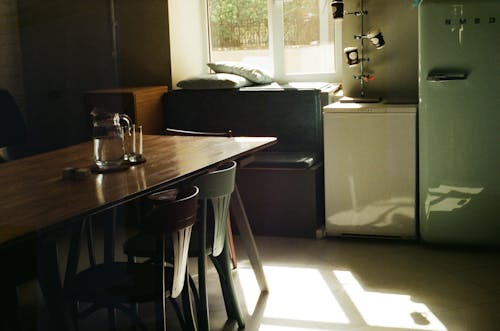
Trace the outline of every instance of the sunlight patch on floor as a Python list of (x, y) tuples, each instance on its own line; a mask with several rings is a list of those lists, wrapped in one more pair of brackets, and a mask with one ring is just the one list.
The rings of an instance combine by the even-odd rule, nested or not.
[(350, 271), (333, 270), (334, 274), (337, 278), (358, 310), (365, 322), (370, 326), (391, 327), (396, 328), (418, 330), (447, 331), (446, 328), (425, 304), (413, 302), (409, 295), (395, 294), (365, 291)]
[[(280, 319), (291, 321), (305, 321), (341, 324), (348, 324), (349, 320), (334, 296), (330, 288), (318, 269), (275, 266), (263, 266), (269, 288), (269, 294), (263, 314), (263, 322), (260, 331), (272, 329), (265, 325), (265, 318)], [(251, 316), (255, 309), (260, 309), (256, 306), (260, 293), (252, 269), (246, 268), (239, 268), (238, 273), (244, 296), (245, 302)], [(316, 330), (273, 325), (272, 330), (284, 330), (297, 331), (302, 330), (312, 331)]]
[(259, 326), (259, 331), (323, 331), (326, 329), (308, 328), (293, 327), (287, 326), (281, 326), (271, 325), (261, 324), (260, 328)]

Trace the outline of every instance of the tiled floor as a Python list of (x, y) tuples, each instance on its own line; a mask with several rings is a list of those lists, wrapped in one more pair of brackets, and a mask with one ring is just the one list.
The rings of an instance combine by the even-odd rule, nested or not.
[[(246, 330), (285, 330), (290, 331), (341, 330), (500, 330), (500, 251), (495, 249), (473, 249), (442, 247), (430, 247), (414, 243), (387, 241), (335, 239), (312, 240), (304, 239), (257, 238), (270, 288), (269, 295), (255, 307), (258, 292), (246, 259), (241, 255), (237, 277), (248, 313)], [(219, 322), (216, 330), (231, 330)]]
[[(261, 294), (259, 290), (243, 249), (237, 241), (237, 248), (239, 263), (234, 275), (246, 321), (246, 331), (292, 331), (347, 330), (365, 331), (380, 330), (448, 330), (452, 331), (469, 330), (500, 330), (500, 250), (483, 248), (431, 247), (415, 243), (373, 240), (349, 239), (307, 239), (258, 237), (257, 240), (269, 287), (269, 294)], [(227, 321), (215, 270), (211, 269), (209, 273), (209, 299), (212, 331), (237, 330), (236, 323)], [(81, 330), (105, 330), (105, 312), (81, 323)], [(36, 329), (44, 329), (43, 307), (36, 309), (32, 307), (23, 313), (39, 316)], [(170, 330), (177, 330), (174, 316), (170, 317)], [(145, 307), (142, 311), (146, 318), (151, 318), (150, 308)], [(120, 325), (126, 325), (127, 319), (119, 318)]]

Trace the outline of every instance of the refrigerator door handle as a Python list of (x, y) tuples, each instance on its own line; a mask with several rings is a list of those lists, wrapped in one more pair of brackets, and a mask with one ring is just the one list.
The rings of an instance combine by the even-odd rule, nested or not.
[(468, 73), (464, 72), (451, 72), (433, 71), (429, 73), (427, 77), (427, 81), (434, 82), (448, 81), (455, 80), (463, 80), (467, 79)]

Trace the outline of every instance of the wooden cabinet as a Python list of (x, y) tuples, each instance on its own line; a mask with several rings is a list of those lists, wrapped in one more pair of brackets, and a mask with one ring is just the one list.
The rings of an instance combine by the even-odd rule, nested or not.
[(89, 114), (95, 106), (105, 108), (112, 112), (123, 113), (131, 117), (133, 122), (143, 126), (143, 134), (159, 134), (164, 130), (163, 111), (163, 96), (167, 91), (167, 86), (152, 86), (150, 87), (137, 87), (125, 88), (107, 89), (91, 91), (86, 92), (84, 97), (86, 110)]
[(280, 165), (265, 167), (250, 165), (238, 168), (236, 176), (237, 184), (254, 234), (265, 236), (300, 237), (315, 238), (324, 225), (323, 167), (322, 161), (308, 168), (297, 168), (285, 167)]

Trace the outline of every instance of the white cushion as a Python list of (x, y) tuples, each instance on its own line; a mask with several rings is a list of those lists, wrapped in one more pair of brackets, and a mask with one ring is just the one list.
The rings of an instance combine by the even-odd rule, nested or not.
[(261, 84), (265, 84), (273, 82), (273, 78), (268, 74), (264, 71), (258, 68), (251, 65), (239, 62), (223, 61), (221, 62), (207, 63), (208, 67), (217, 73), (229, 73), (239, 75), (246, 78), (251, 81), (255, 83)]
[(186, 79), (182, 80), (177, 83), (177, 87), (185, 89), (223, 89), (236, 88), (248, 86), (252, 85), (253, 83), (244, 77), (233, 74), (225, 73), (216, 73), (214, 74), (203, 74), (196, 76), (190, 77)]

